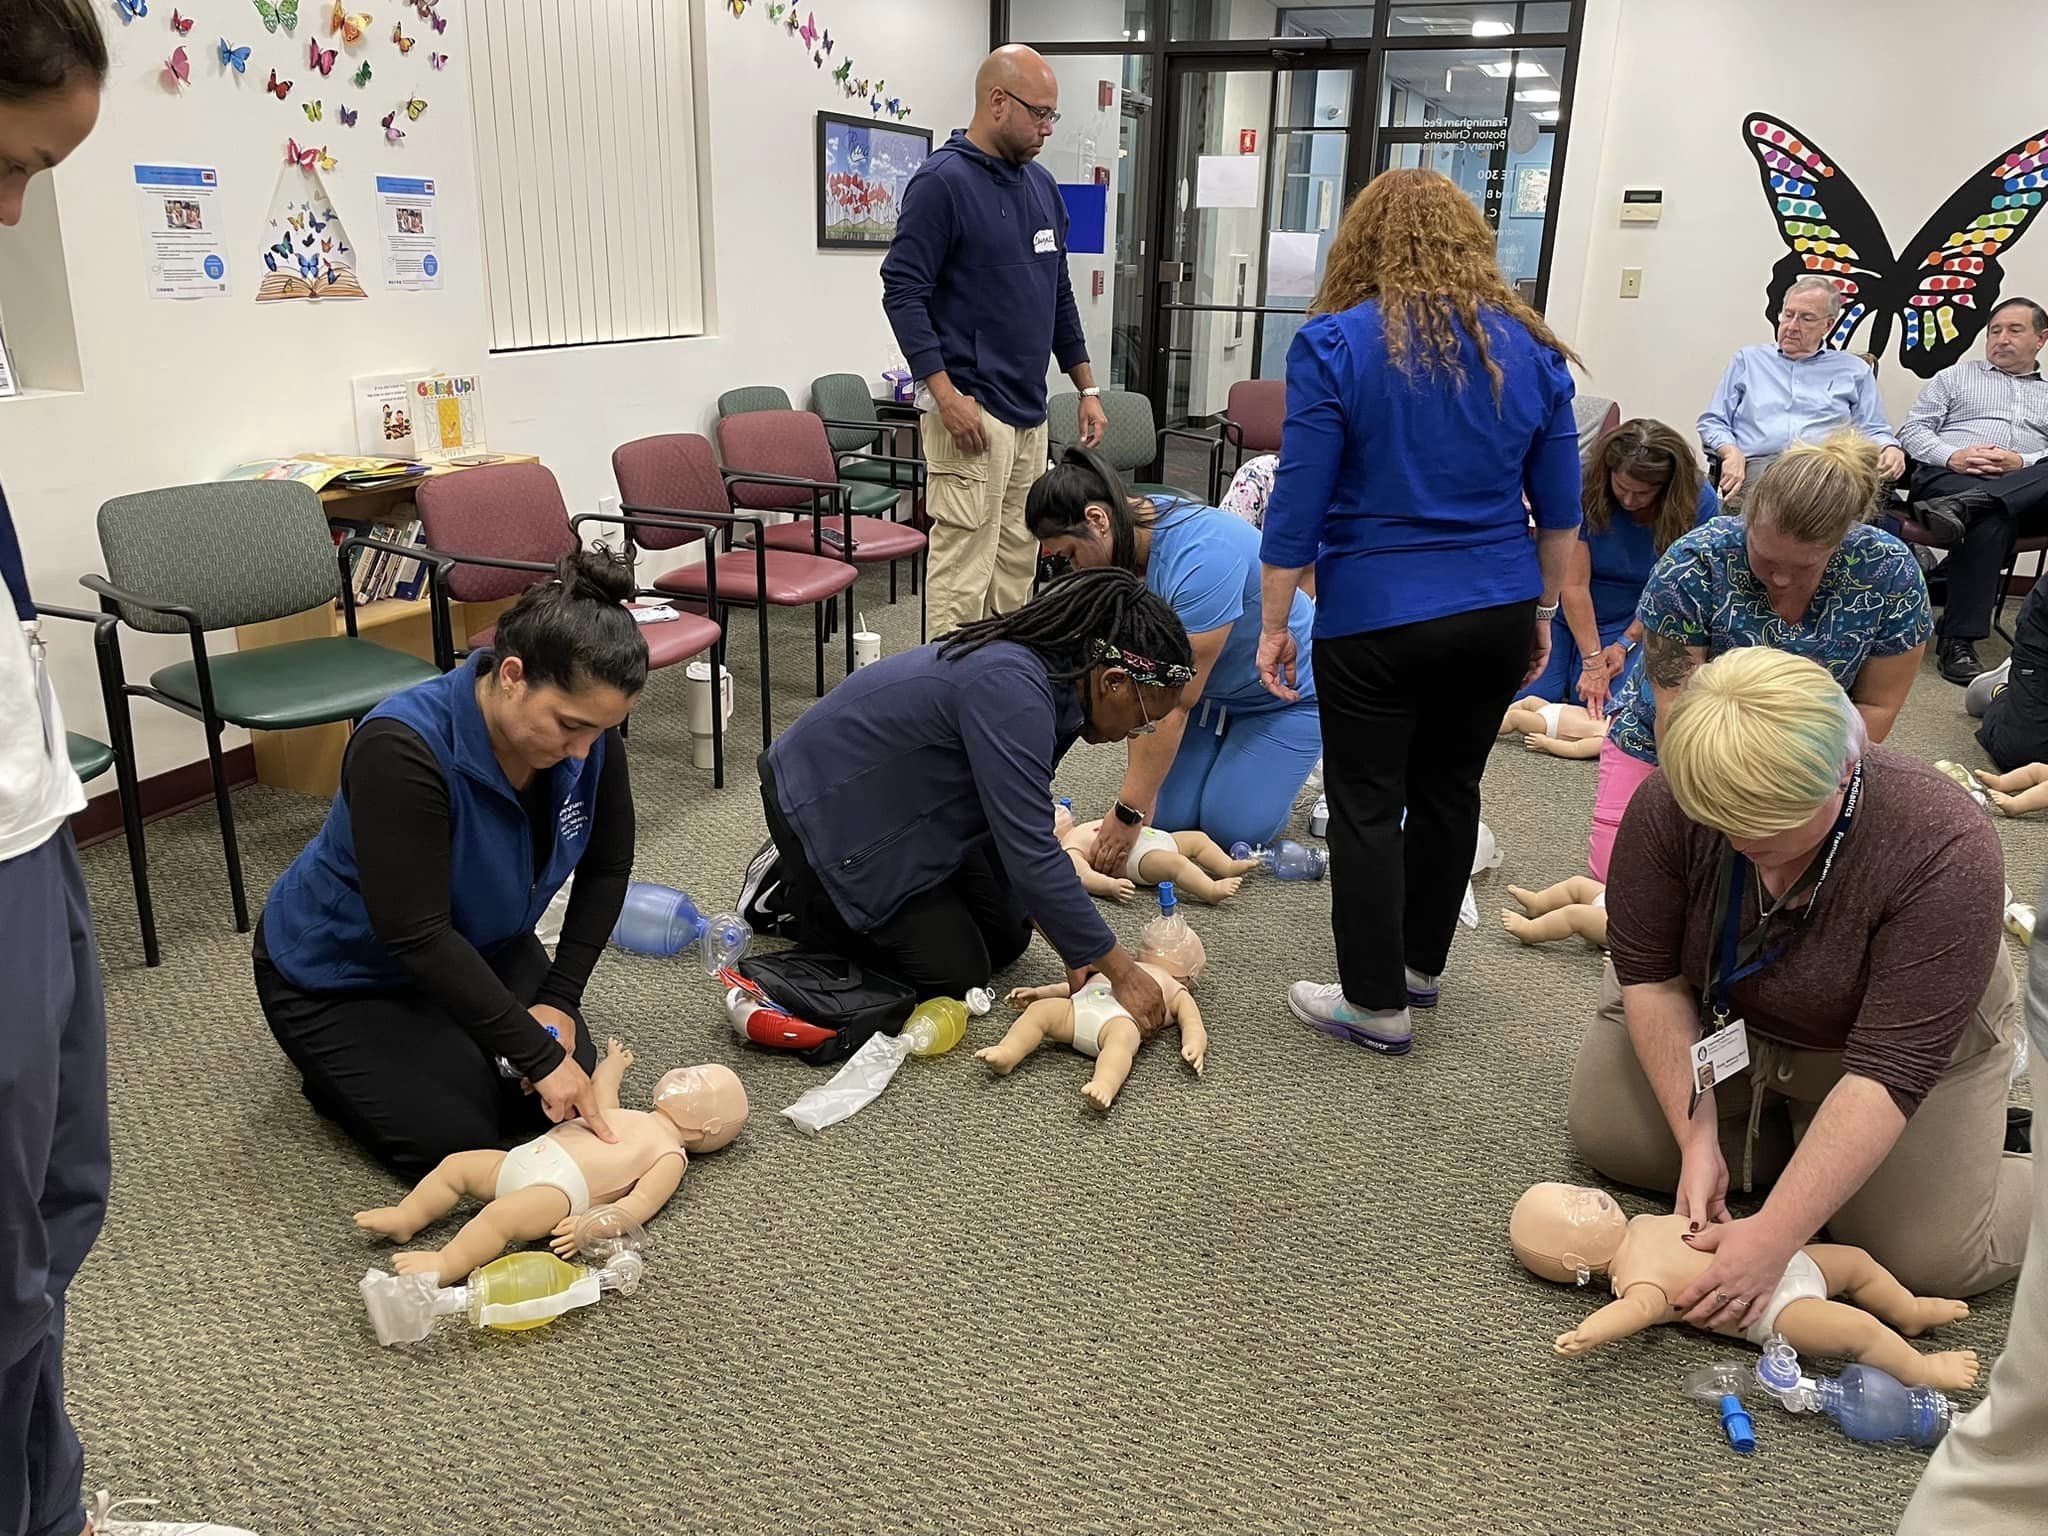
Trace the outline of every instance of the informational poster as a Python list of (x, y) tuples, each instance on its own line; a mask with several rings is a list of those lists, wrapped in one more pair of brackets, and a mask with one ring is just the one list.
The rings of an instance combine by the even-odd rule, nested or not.
[(1262, 158), (1255, 155), (1202, 155), (1198, 157), (1195, 206), (1205, 208), (1257, 208), (1259, 183)]
[(1296, 297), (1313, 296), (1317, 287), (1316, 267), (1320, 243), (1320, 236), (1313, 232), (1270, 231), (1268, 238), (1266, 278), (1268, 297)]
[(376, 179), (380, 223), (385, 244), (385, 278), (387, 287), (400, 290), (437, 290), (443, 287), (437, 219), (435, 182), (431, 179), (380, 175)]
[(225, 251), (217, 169), (210, 167), (138, 164), (134, 168), (149, 293), (158, 299), (198, 299), (227, 297), (229, 290), (229, 269)]
[(19, 384), (7, 346), (4, 335), (0, 333), (0, 399), (11, 398), (19, 393)]

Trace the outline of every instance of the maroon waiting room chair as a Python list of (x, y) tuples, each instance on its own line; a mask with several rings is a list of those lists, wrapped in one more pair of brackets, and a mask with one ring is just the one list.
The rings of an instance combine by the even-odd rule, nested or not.
[[(434, 621), (438, 662), (447, 670), (469, 652), (489, 647), (496, 626), (471, 634), (462, 650), (454, 646), (448, 602), (491, 602), (516, 597), (535, 584), (535, 576), (553, 577), (562, 557), (579, 548), (579, 537), (553, 473), (540, 464), (516, 463), (475, 467), (420, 481), (414, 497), (429, 549), (450, 563), (436, 593)], [(651, 670), (673, 667), (709, 652), (715, 679), (723, 650), (723, 631), (714, 618), (683, 610), (675, 620), (642, 625)], [(714, 784), (723, 785), (723, 711), (713, 710)]]
[[(623, 503), (618, 513), (594, 514), (595, 519), (623, 522), (633, 543), (644, 550), (671, 550), (703, 543), (704, 557), (654, 579), (655, 590), (701, 603), (722, 623), (725, 606), (752, 606), (757, 612), (763, 746), (772, 741), (768, 608), (813, 607), (817, 694), (824, 694), (825, 610), (857, 581), (858, 568), (832, 551), (822, 555), (775, 547), (762, 540), (763, 519), (735, 509), (711, 443), (699, 434), (665, 434), (631, 441), (615, 449), (611, 460)], [(734, 548), (732, 535), (744, 527), (755, 535), (752, 545)], [(851, 615), (846, 626), (847, 670), (852, 671)]]

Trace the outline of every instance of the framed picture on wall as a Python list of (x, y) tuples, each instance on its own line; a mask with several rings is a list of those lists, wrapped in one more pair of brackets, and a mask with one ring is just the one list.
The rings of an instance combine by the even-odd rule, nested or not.
[(1546, 165), (1524, 165), (1516, 168), (1510, 196), (1509, 215), (1516, 218), (1542, 218), (1546, 214), (1549, 193), (1550, 167)]
[(820, 249), (885, 249), (893, 240), (904, 188), (932, 150), (932, 132), (900, 124), (822, 112), (817, 114), (817, 244)]

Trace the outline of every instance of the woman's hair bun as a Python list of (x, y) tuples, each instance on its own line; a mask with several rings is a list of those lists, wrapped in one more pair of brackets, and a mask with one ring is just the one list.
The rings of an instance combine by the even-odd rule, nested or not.
[(614, 605), (627, 601), (635, 591), (631, 559), (601, 543), (566, 555), (558, 565), (558, 577), (567, 596), (574, 600)]

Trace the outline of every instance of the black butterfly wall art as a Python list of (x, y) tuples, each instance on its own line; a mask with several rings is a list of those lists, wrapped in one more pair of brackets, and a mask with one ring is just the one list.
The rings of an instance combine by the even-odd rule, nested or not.
[(1754, 112), (1744, 118), (1742, 136), (1758, 167), (1786, 255), (1772, 268), (1765, 317), (1775, 325), (1784, 294), (1796, 278), (1822, 275), (1840, 290), (1845, 304), (1827, 345), (1844, 350), (1867, 318), (1873, 322), (1868, 351), (1882, 356), (1898, 323), (1901, 361), (1913, 374), (1926, 379), (1960, 359), (1977, 339), (1998, 299), (2004, 273), (2000, 261), (2041, 217), (2048, 200), (2048, 128), (1999, 154), (1958, 188), (1895, 257), (1878, 218), (1844, 171), (1806, 135), (1768, 114)]

